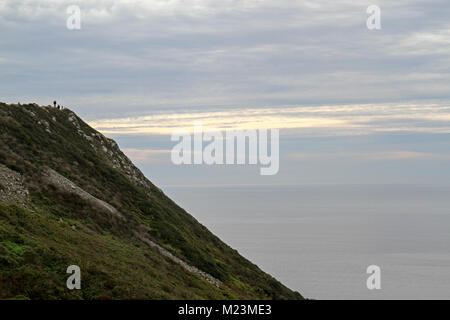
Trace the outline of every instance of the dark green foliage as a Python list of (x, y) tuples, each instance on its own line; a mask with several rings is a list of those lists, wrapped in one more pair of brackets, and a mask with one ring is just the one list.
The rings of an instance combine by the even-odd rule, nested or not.
[[(124, 171), (113, 164), (112, 157), (102, 150), (103, 145), (99, 139), (86, 139), (97, 132), (76, 117), (82, 133), (68, 118), (73, 114), (69, 109), (59, 110), (48, 107), (39, 107), (34, 104), (17, 106), (0, 104), (0, 163), (24, 176), (30, 195), (28, 210), (15, 205), (0, 204), (0, 298), (33, 299), (221, 299), (247, 298), (266, 299), (302, 299), (301, 295), (288, 289), (230, 248), (150, 183), (145, 187), (131, 180)], [(127, 218), (127, 223), (112, 218), (74, 194), (63, 192), (45, 182), (42, 177), (46, 166), (52, 168), (94, 196), (107, 202), (119, 210)], [(149, 228), (149, 236), (180, 258), (223, 281), (221, 288), (216, 288), (197, 276), (186, 271), (135, 238), (132, 229), (141, 223)], [(82, 270), (82, 290), (69, 291), (64, 285), (67, 278), (65, 271), (70, 264), (78, 264)], [(70, 226), (76, 226), (75, 232)]]

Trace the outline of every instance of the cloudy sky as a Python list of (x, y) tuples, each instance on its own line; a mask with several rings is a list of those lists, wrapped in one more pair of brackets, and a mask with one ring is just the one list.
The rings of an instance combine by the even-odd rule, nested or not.
[[(154, 182), (161, 185), (216, 184), (385, 183), (445, 183), (449, 180), (450, 82), (450, 2), (435, 0), (364, 1), (238, 0), (0, 0), (0, 100), (8, 102), (35, 102), (47, 105), (55, 99), (75, 111), (92, 125), (114, 139)], [(174, 166), (170, 161), (170, 133), (177, 128), (189, 128), (197, 120), (216, 128), (281, 128), (280, 173), (271, 177), (261, 177), (256, 166)], [(374, 3), (381, 8), (381, 30), (368, 30), (366, 8)], [(67, 9), (72, 4), (81, 8), (81, 30), (66, 29)]]

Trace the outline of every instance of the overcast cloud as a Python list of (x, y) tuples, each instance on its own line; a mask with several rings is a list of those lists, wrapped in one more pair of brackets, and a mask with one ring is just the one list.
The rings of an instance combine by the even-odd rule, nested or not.
[[(358, 1), (226, 0), (0, 0), (0, 100), (10, 102), (34, 102), (48, 104), (55, 100), (79, 113), (95, 127), (113, 136), (146, 171), (156, 181), (178, 183), (185, 177), (186, 182), (200, 176), (198, 169), (174, 169), (167, 157), (172, 146), (167, 135), (174, 127), (190, 127), (191, 121), (202, 119), (211, 126), (225, 128), (233, 124), (243, 128), (277, 127), (282, 129), (281, 168), (277, 183), (300, 181), (321, 182), (399, 182), (448, 181), (448, 151), (450, 78), (450, 2), (443, 0)], [(254, 172), (232, 169), (204, 169), (232, 183), (249, 181)], [(70, 31), (66, 27), (68, 5), (79, 5), (82, 11), (82, 30)], [(380, 5), (382, 30), (366, 29), (366, 8), (373, 4)], [(365, 165), (367, 158), (377, 159), (377, 171), (372, 163)], [(397, 164), (382, 163), (383, 159)], [(155, 170), (155, 162), (162, 165)]]
[[(370, 31), (366, 28), (366, 9), (373, 1), (306, 1), (218, 0), (158, 1), (154, 0), (50, 1), (2, 0), (0, 7), (0, 93), (4, 101), (35, 101), (46, 104), (56, 98), (91, 118), (103, 118), (110, 115), (169, 107), (210, 107), (215, 106), (256, 107), (292, 104), (365, 103), (449, 99), (450, 31), (448, 18), (450, 3), (441, 1), (376, 1), (382, 11), (382, 30)], [(66, 30), (67, 6), (77, 3), (82, 10), (82, 29), (77, 31)]]

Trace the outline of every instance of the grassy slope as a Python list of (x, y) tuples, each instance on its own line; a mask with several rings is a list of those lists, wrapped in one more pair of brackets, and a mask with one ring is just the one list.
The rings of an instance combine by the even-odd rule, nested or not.
[[(146, 188), (135, 183), (119, 168), (114, 168), (110, 155), (102, 151), (98, 141), (90, 142), (78, 133), (72, 122), (68, 121), (71, 111), (27, 105), (17, 106), (0, 104), (0, 163), (24, 175), (30, 194), (32, 210), (20, 208), (14, 205), (0, 205), (0, 298), (9, 298), (21, 295), (31, 298), (137, 298), (208, 299), (251, 298), (300, 299), (301, 295), (288, 289), (227, 246), (153, 185)], [(125, 225), (106, 217), (74, 195), (62, 193), (44, 184), (41, 179), (43, 166), (51, 167), (93, 195), (110, 203), (126, 215), (131, 225)], [(223, 281), (221, 288), (215, 288), (196, 276), (185, 271), (153, 250), (145, 246), (133, 237), (130, 226), (141, 222), (150, 228), (150, 235), (154, 240), (193, 265)], [(65, 289), (66, 269), (69, 264), (77, 264), (81, 267), (83, 289), (78, 292)], [(88, 136), (97, 132), (78, 119), (82, 130)], [(48, 123), (51, 133), (46, 132), (43, 120)], [(71, 225), (76, 225), (76, 230), (72, 230)]]

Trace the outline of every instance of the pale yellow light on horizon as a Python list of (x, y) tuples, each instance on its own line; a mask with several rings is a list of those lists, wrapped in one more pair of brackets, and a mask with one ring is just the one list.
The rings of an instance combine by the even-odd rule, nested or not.
[[(223, 130), (230, 129), (238, 130), (261, 129), (309, 129), (328, 132), (342, 130), (356, 134), (363, 132), (400, 131), (410, 130), (434, 132), (450, 132), (450, 108), (446, 106), (432, 105), (354, 105), (299, 107), (291, 107), (209, 111), (196, 111), (180, 113), (171, 112), (115, 119), (102, 119), (88, 123), (98, 130), (106, 134), (144, 134), (169, 135), (176, 131), (182, 131), (193, 132), (194, 126), (201, 124), (203, 131)], [(409, 121), (423, 122), (436, 121), (443, 125), (433, 127), (427, 126), (408, 125)]]

